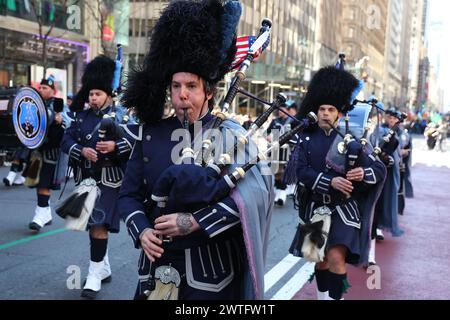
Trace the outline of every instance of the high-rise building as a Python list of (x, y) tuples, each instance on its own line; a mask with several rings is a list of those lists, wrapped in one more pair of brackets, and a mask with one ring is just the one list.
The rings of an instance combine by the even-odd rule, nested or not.
[(409, 65), (411, 50), (411, 26), (413, 17), (412, 12), (413, 6), (410, 0), (390, 0), (388, 7), (388, 19), (387, 23), (385, 59), (383, 100), (390, 106), (400, 107), (405, 108), (409, 106), (409, 89), (410, 85), (409, 70)]
[(128, 17), (129, 1), (125, 0), (108, 1), (104, 0), (81, 1), (77, 0), (65, 1), (0, 1), (0, 85), (4, 86), (37, 85), (44, 74), (44, 68), (47, 68), (47, 76), (52, 73), (56, 78), (57, 95), (65, 98), (67, 93), (76, 93), (80, 83), (82, 74), (85, 66), (92, 58), (101, 53), (107, 53), (111, 56), (115, 55), (115, 43), (128, 44)]
[(271, 43), (268, 49), (260, 60), (249, 69), (249, 90), (262, 94), (265, 89), (267, 99), (272, 99), (276, 91), (287, 91), (300, 92), (300, 88), (306, 86), (310, 78), (314, 65), (314, 60), (317, 0), (243, 0), (243, 13), (238, 31), (239, 35), (253, 35), (257, 34), (263, 18), (267, 17), (273, 21)]
[(342, 1), (336, 0), (317, 0), (316, 32), (315, 31), (316, 38), (314, 62), (314, 71), (324, 66), (336, 63), (339, 52), (345, 49), (342, 47), (342, 25), (341, 20), (343, 8)]
[(381, 99), (384, 81), (385, 49), (386, 42), (387, 10), (388, 0), (364, 0), (360, 1), (346, 0), (341, 1), (342, 9), (342, 14), (338, 22), (341, 26), (341, 37), (342, 41), (340, 45), (342, 51), (346, 53), (347, 57), (347, 68), (355, 73), (355, 75), (365, 81), (364, 93), (367, 98), (370, 94), (374, 94)]
[(420, 57), (419, 62), (419, 66), (417, 78), (417, 95), (416, 112), (420, 111), (426, 106), (428, 98), (428, 80), (430, 63), (429, 62), (426, 43), (427, 35), (428, 10), (428, 0), (424, 0), (422, 4), (423, 6), (422, 14), (420, 24), (421, 35), (420, 36), (423, 40), (424, 45), (422, 47), (419, 42), (419, 53)]
[(426, 12), (424, 4), (427, 0), (412, 0), (411, 4), (412, 6), (411, 34), (410, 53), (410, 65), (409, 69), (410, 87), (411, 88), (409, 96), (410, 105), (413, 109), (417, 107), (418, 103), (417, 97), (418, 93), (419, 75), (419, 71), (420, 61), (424, 58), (425, 38), (425, 32), (423, 22)]
[[(306, 86), (313, 68), (314, 56), (316, 17), (316, 0), (241, 0), (243, 9), (237, 35), (258, 35), (262, 20), (267, 17), (273, 22), (270, 45), (258, 61), (252, 64), (247, 73), (247, 79), (241, 84), (245, 89), (269, 101), (280, 91), (284, 91), (299, 99), (299, 95), (302, 86)], [(159, 16), (162, 9), (169, 2), (166, 0), (130, 0), (130, 13), (129, 28), (130, 44), (125, 51), (128, 61), (127, 66), (131, 67), (142, 62), (144, 55), (148, 50), (149, 42), (151, 35), (151, 30)], [(234, 107), (236, 112), (259, 113), (262, 107), (259, 103), (243, 97), (238, 97), (235, 101)], [(226, 93), (226, 83), (219, 88), (218, 101)]]
[(397, 105), (401, 90), (401, 60), (401, 46), (402, 26), (403, 22), (402, 18), (403, 2), (402, 0), (389, 0), (386, 39), (385, 60), (383, 100), (390, 106)]
[(126, 61), (126, 68), (133, 67), (142, 63), (144, 56), (148, 51), (151, 32), (160, 15), (161, 10), (170, 2), (166, 0), (130, 0), (129, 31), (129, 46), (125, 49)]
[(409, 109), (409, 102), (411, 82), (409, 70), (410, 61), (411, 57), (411, 52), (412, 28), (411, 28), (413, 17), (413, 2), (410, 0), (403, 0), (402, 3), (403, 6), (402, 11), (402, 29), (400, 47), (400, 63), (401, 85), (400, 94), (399, 98), (397, 102), (397, 106), (405, 109)]

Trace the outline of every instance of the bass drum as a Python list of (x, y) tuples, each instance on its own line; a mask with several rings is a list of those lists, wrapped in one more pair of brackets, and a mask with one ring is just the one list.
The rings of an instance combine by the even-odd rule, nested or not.
[(15, 96), (16, 96), (18, 89), (14, 87), (0, 87), (0, 165), (3, 165), (3, 161), (10, 161), (13, 154), (17, 150), (23, 147), (14, 129), (12, 118), (12, 108)]
[(21, 143), (28, 149), (37, 149), (42, 145), (46, 137), (49, 123), (49, 114), (44, 102), (36, 89), (28, 87), (19, 89), (16, 95), (12, 107), (12, 121), (14, 129)]

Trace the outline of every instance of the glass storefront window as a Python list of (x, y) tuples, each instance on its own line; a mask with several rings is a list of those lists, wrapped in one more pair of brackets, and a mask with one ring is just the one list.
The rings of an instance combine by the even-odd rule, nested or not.
[[(21, 1), (8, 0), (4, 1), (0, 1), (0, 15), (10, 16), (30, 21), (37, 22), (39, 16), (43, 25), (48, 26), (54, 24), (55, 27), (65, 30), (69, 30), (67, 23), (70, 16), (67, 11), (67, 8), (72, 5), (76, 5), (80, 8), (79, 12), (81, 15), (80, 19), (83, 21), (83, 9), (84, 5), (83, 1), (75, 0), (61, 1), (63, 0), (47, 1), (41, 1), (35, 2), (37, 7), (33, 7), (33, 2), (29, 1)], [(81, 29), (70, 29), (70, 31), (83, 34), (83, 24), (81, 24)], [(63, 7), (64, 1), (67, 4)]]

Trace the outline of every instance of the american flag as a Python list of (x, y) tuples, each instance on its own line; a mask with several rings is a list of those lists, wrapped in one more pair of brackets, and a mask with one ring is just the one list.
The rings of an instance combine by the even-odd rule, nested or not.
[[(256, 40), (258, 38), (255, 36), (240, 36), (242, 37), (238, 37), (236, 42), (237, 50), (234, 60), (231, 67), (231, 71), (238, 69), (246, 57), (250, 48)], [(270, 42), (270, 37), (269, 37), (262, 47), (254, 54), (253, 59), (255, 59), (260, 55), (262, 51), (266, 49)]]

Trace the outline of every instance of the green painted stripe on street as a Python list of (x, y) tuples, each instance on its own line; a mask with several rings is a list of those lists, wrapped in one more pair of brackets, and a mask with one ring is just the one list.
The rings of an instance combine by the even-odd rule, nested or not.
[(0, 250), (1, 250), (12, 247), (17, 245), (22, 244), (41, 238), (61, 233), (69, 230), (65, 228), (61, 228), (40, 234), (15, 241), (1, 245), (0, 246)]

